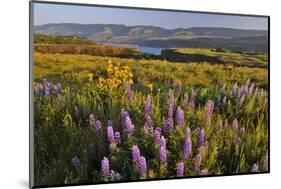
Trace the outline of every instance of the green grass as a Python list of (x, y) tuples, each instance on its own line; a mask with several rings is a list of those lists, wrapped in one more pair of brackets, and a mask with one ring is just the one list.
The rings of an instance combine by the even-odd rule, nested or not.
[(209, 49), (199, 48), (178, 48), (180, 49), (175, 49), (175, 52), (177, 52), (185, 54), (196, 54), (209, 56), (214, 57), (216, 57), (223, 62), (227, 64), (230, 64), (238, 66), (257, 67), (267, 68), (268, 64), (268, 58), (266, 54), (250, 54), (244, 53), (226, 52), (217, 52), (213, 50)]
[(171, 63), (166, 61), (154, 60), (143, 60), (125, 59), (109, 57), (105, 57), (82, 55), (73, 55), (53, 54), (55, 55), (35, 53), (34, 73), (35, 81), (43, 78), (47, 78), (55, 82), (68, 83), (72, 79), (83, 78), (87, 81), (88, 73), (93, 73), (96, 80), (104, 72), (109, 64), (107, 60), (111, 60), (115, 63), (118, 63), (129, 66), (134, 72), (134, 80), (136, 84), (144, 82), (150, 82), (155, 83), (156, 88), (169, 80), (172, 82), (176, 82), (181, 81), (183, 85), (202, 87), (207, 87), (216, 85), (219, 86), (225, 83), (229, 85), (233, 84), (237, 81), (240, 86), (250, 77), (252, 81), (256, 83), (256, 85), (267, 89), (268, 81), (267, 69), (259, 68), (236, 67), (231, 65), (212, 65), (207, 63), (201, 64), (191, 63), (187, 64), (179, 63)]
[[(230, 65), (225, 65), (171, 63), (166, 61), (125, 59), (84, 55), (54, 54), (46, 54), (34, 53), (34, 67), (35, 89), (38, 82), (45, 78), (55, 84), (59, 82), (63, 88), (61, 95), (39, 96), (35, 93), (34, 104), (35, 136), (35, 182), (37, 186), (43, 185), (89, 183), (114, 181), (114, 179), (103, 176), (101, 172), (101, 160), (106, 156), (110, 162), (110, 169), (120, 173), (122, 181), (141, 179), (174, 178), (176, 164), (183, 161), (185, 166), (184, 176), (195, 176), (201, 174), (194, 167), (195, 156), (199, 153), (200, 149), (196, 132), (196, 128), (205, 129), (206, 139), (200, 170), (207, 169), (209, 174), (213, 175), (243, 173), (250, 172), (254, 163), (259, 164), (259, 171), (267, 171), (265, 164), (268, 151), (268, 79), (268, 70), (263, 68), (238, 67)], [(144, 124), (146, 119), (144, 113), (144, 106), (149, 95), (152, 99), (153, 109), (151, 116), (155, 128), (159, 127), (163, 129), (163, 123), (167, 119), (168, 107), (168, 90), (173, 89), (175, 98), (174, 113), (177, 107), (184, 108), (184, 95), (188, 94), (189, 98), (194, 90), (197, 94), (195, 101), (195, 110), (189, 109), (184, 112), (185, 123), (182, 129), (175, 123), (173, 131), (165, 137), (167, 141), (167, 166), (163, 165), (159, 160), (159, 145), (155, 145), (152, 133), (145, 134)], [(126, 88), (123, 83), (112, 90), (100, 85), (99, 77), (109, 79), (107, 68), (111, 63), (116, 67), (128, 66), (132, 73), (133, 85), (132, 83), (133, 100), (128, 99)], [(255, 95), (246, 95), (244, 103), (240, 107), (240, 98), (233, 97), (231, 93), (232, 87), (236, 81), (241, 87), (249, 77), (259, 89), (259, 94)], [(148, 171), (145, 176), (140, 176), (133, 164), (131, 154), (132, 145), (138, 145), (142, 154), (146, 158)], [(211, 100), (215, 101), (223, 84), (226, 84), (226, 104), (219, 105), (215, 104), (210, 126), (206, 126), (206, 101)], [(106, 134), (107, 120), (113, 120), (113, 129), (121, 133), (122, 142), (116, 148), (109, 144)], [(128, 112), (135, 128), (132, 136), (128, 137), (124, 131), (121, 123), (120, 112), (123, 107)], [(191, 129), (192, 151), (189, 159), (182, 161), (184, 133), (187, 127)], [(102, 124), (101, 133), (97, 133), (95, 129), (89, 126), (89, 114), (93, 114)], [(72, 159), (75, 155), (79, 158), (81, 165), (76, 168), (72, 163)], [(228, 128), (220, 128), (219, 124), (221, 120), (228, 120)], [(232, 121), (237, 117), (239, 130), (232, 129)], [(89, 73), (93, 74), (93, 78), (89, 80)], [(79, 112), (78, 117), (75, 111), (76, 106)], [(260, 92), (262, 88), (264, 91), (263, 96)]]

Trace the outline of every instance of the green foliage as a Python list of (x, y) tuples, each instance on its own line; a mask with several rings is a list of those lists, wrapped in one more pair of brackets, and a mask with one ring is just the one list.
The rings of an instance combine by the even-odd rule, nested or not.
[[(35, 179), (36, 185), (68, 184), (97, 182), (112, 181), (101, 175), (101, 160), (106, 156), (110, 162), (110, 169), (120, 173), (122, 180), (142, 179), (133, 164), (131, 156), (131, 147), (136, 144), (147, 161), (148, 173), (145, 178), (159, 178), (174, 177), (176, 164), (182, 161), (184, 133), (188, 126), (191, 130), (191, 138), (193, 146), (191, 155), (184, 163), (186, 176), (194, 176), (200, 174), (194, 170), (194, 159), (200, 150), (197, 135), (195, 131), (197, 127), (205, 129), (206, 141), (201, 169), (208, 169), (209, 174), (222, 174), (245, 173), (251, 171), (252, 164), (256, 163), (260, 165), (260, 171), (267, 171), (262, 165), (268, 150), (268, 131), (267, 70), (259, 68), (250, 68), (207, 64), (184, 64), (155, 60), (139, 60), (80, 55), (34, 54), (34, 68), (35, 86), (42, 78), (46, 78), (54, 83), (61, 83), (63, 87), (62, 93), (58, 95), (42, 96), (35, 95), (34, 101), (35, 115)], [(144, 125), (145, 121), (144, 106), (147, 96), (151, 96), (153, 107), (152, 119), (155, 127), (163, 128), (163, 123), (167, 116), (168, 106), (168, 92), (171, 87), (175, 92), (175, 107), (183, 106), (184, 94), (191, 95), (193, 90), (197, 93), (195, 111), (188, 110), (184, 112), (185, 124), (183, 128), (177, 126), (169, 135), (165, 136), (167, 140), (167, 166), (159, 163), (159, 145), (155, 145), (152, 132), (145, 134)], [(112, 89), (101, 89), (99, 81), (100, 77), (108, 79), (107, 70), (110, 64), (128, 66), (132, 72), (133, 83), (132, 87), (134, 99), (128, 100), (124, 84)], [(265, 89), (264, 96), (246, 95), (242, 108), (238, 100), (231, 95), (232, 86), (236, 81), (241, 87), (249, 77), (256, 87)], [(226, 83), (226, 97), (229, 103), (216, 107), (209, 127), (205, 127), (205, 105), (208, 99), (215, 100), (219, 93), (219, 88)], [(133, 135), (129, 138), (123, 131), (121, 123), (120, 112), (122, 108), (128, 111), (135, 128)], [(121, 133), (121, 144), (114, 146), (108, 142), (106, 134), (107, 120), (113, 120), (113, 129)], [(89, 116), (91, 112), (103, 125), (100, 133), (89, 126)], [(233, 130), (231, 124), (234, 118), (238, 119), (239, 129), (245, 128), (245, 132)], [(74, 156), (78, 157), (81, 163), (80, 167), (75, 167), (71, 161)], [(218, 122), (227, 119), (230, 125), (226, 128), (220, 128)], [(77, 108), (80, 115), (76, 116), (75, 107)], [(178, 89), (180, 84), (183, 89)]]
[(34, 43), (37, 44), (80, 44), (95, 45), (95, 42), (91, 41), (86, 38), (71, 36), (56, 36), (48, 35), (38, 34), (34, 34)]

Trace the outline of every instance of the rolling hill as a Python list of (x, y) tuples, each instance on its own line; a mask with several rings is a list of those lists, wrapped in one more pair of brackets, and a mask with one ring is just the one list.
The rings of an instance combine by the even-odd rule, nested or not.
[(234, 50), (264, 52), (268, 52), (268, 47), (267, 43), (268, 39), (268, 34), (267, 30), (247, 30), (227, 28), (219, 28), (203, 27), (189, 28), (165, 29), (160, 27), (150, 26), (130, 26), (110, 24), (87, 24), (65, 23), (61, 23), (57, 24), (49, 24), (34, 26), (34, 31), (35, 33), (51, 35), (68, 35), (81, 37), (91, 39), (98, 43), (114, 43), (133, 44), (143, 46), (167, 48), (176, 47), (224, 48)]

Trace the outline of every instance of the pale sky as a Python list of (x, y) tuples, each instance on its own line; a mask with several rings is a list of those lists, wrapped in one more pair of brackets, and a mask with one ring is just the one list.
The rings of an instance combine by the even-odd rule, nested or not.
[(148, 25), (157, 26), (168, 29), (198, 27), (221, 27), (243, 29), (249, 29), (268, 30), (268, 21), (267, 17), (239, 16), (228, 15), (210, 14), (202, 13), (180, 12), (149, 10), (130, 9), (120, 8), (101, 7), (68, 5), (54, 4), (38, 3), (34, 2), (34, 25), (41, 25), (49, 23), (69, 23), (92, 24), (123, 24), (128, 26), (143, 25)]

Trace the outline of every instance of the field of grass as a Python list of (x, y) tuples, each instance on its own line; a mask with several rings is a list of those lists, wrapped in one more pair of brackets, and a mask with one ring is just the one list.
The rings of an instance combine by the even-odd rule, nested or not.
[(34, 56), (34, 87), (35, 139), (35, 185), (69, 184), (135, 180), (140, 179), (170, 178), (186, 176), (231, 174), (239, 173), (262, 172), (268, 171), (268, 70), (264, 68), (237, 67), (230, 64), (224, 65), (213, 65), (208, 63), (196, 64), (172, 63), (160, 60), (141, 60), (83, 55), (59, 54), (44, 54), (36, 52)]
[(268, 56), (265, 54), (257, 54), (230, 52), (231, 51), (225, 52), (218, 52), (214, 50), (210, 49), (198, 48), (179, 48), (174, 51), (179, 53), (186, 54), (193, 54), (204, 55), (218, 58), (220, 60), (225, 63), (234, 65), (238, 66), (257, 67), (261, 67), (266, 68), (268, 65)]

